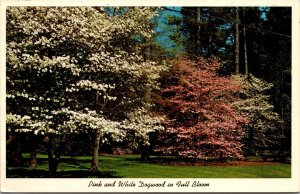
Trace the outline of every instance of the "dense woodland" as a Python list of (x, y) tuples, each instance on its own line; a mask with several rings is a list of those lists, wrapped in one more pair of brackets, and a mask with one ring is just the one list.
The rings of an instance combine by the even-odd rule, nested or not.
[[(142, 160), (147, 160), (152, 155), (165, 155), (188, 159), (201, 159), (242, 160), (250, 156), (256, 156), (266, 160), (286, 161), (291, 158), (291, 8), (287, 7), (67, 7), (8, 7), (6, 15), (7, 19), (6, 32), (6, 63), (7, 113), (6, 117), (7, 135), (7, 164), (12, 165), (22, 164), (22, 153), (31, 153), (31, 169), (37, 168), (37, 153), (48, 154), (50, 176), (55, 177), (61, 156), (92, 155), (91, 171), (97, 171), (99, 167), (99, 152), (117, 154), (140, 154)], [(162, 31), (160, 18), (163, 14), (166, 28)], [(171, 45), (160, 40), (161, 36), (166, 36)]]

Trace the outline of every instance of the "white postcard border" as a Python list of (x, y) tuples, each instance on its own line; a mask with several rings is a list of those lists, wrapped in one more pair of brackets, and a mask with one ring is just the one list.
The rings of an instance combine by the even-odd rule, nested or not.
[[(239, 192), (243, 191), (248, 192), (299, 192), (300, 190), (300, 131), (300, 76), (300, 30), (299, 26), (300, 18), (300, 11), (299, 13), (300, 4), (298, 0), (246, 0), (242, 1), (236, 0), (219, 1), (203, 0), (199, 4), (199, 1), (192, 1), (168, 0), (164, 1), (160, 0), (151, 1), (123, 0), (114, 1), (110, 0), (96, 1), (92, 0), (88, 1), (81, 1), (75, 0), (71, 1), (43, 0), (28, 0), (14, 1), (6, 0), (1, 3), (0, 13), (1, 15), (1, 33), (0, 46), (1, 52), (0, 59), (1, 65), (0, 72), (0, 86), (1, 94), (0, 98), (1, 108), (0, 116), (1, 148), (1, 187), (0, 191), (5, 192)], [(142, 178), (136, 179), (126, 178), (112, 178), (106, 179), (102, 178), (66, 179), (51, 179), (45, 178), (41, 179), (35, 178), (6, 178), (5, 141), (5, 121), (6, 107), (5, 103), (6, 89), (5, 82), (6, 78), (5, 73), (5, 10), (7, 6), (30, 6), (90, 6), (94, 5), (109, 6), (171, 6), (292, 6), (292, 103), (292, 178), (245, 178), (235, 179), (231, 178), (221, 179), (212, 178), (186, 179), (146, 179)], [(179, 181), (199, 181), (202, 183), (209, 183), (208, 187), (156, 187), (147, 188), (145, 187), (138, 187), (140, 181), (147, 183), (171, 183), (175, 184)], [(127, 181), (136, 183), (136, 187), (87, 187), (91, 181), (104, 183), (110, 183), (122, 181)]]

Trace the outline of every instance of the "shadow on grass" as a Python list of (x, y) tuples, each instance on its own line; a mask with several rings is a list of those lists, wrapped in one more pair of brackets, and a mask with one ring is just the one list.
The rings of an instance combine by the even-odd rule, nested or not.
[(271, 161), (267, 162), (262, 160), (263, 159), (257, 158), (253, 161), (243, 160), (239, 160), (235, 158), (230, 159), (220, 158), (183, 158), (171, 156), (153, 156), (146, 160), (142, 160), (139, 158), (124, 158), (124, 161), (125, 160), (132, 163), (139, 163), (150, 164), (166, 166), (252, 166), (273, 165), (279, 165), (280, 163), (284, 164), (284, 163), (288, 164), (288, 162), (281, 162)]
[(81, 169), (83, 169), (88, 170), (89, 168), (81, 164), (86, 163), (90, 163), (90, 160), (80, 159), (68, 158), (70, 159), (64, 158), (62, 160), (61, 158), (61, 163), (65, 163), (70, 164), (76, 166), (76, 168)]
[(124, 159), (131, 162), (140, 163), (156, 164), (161, 165), (180, 166), (197, 166), (201, 165), (205, 166), (207, 165), (211, 165), (229, 162), (225, 159), (220, 159), (212, 158), (202, 159), (186, 158), (182, 158), (170, 156), (158, 156), (160, 157), (153, 156), (155, 157), (151, 157), (147, 160), (142, 160), (139, 158), (126, 158)]
[(48, 171), (44, 170), (32, 170), (21, 168), (17, 168), (15, 169), (6, 169), (6, 177), (9, 178), (45, 178), (49, 177), (48, 175)]
[[(118, 176), (116, 172), (114, 171), (105, 171), (93, 172), (86, 170), (70, 170), (66, 171), (59, 171), (57, 172), (57, 176), (53, 178), (121, 178), (121, 176)], [(21, 168), (17, 168), (15, 169), (8, 169), (6, 170), (7, 178), (49, 178), (49, 174), (47, 170), (33, 170)]]
[[(61, 158), (58, 166), (58, 170), (57, 174), (55, 178), (122, 178), (114, 171), (101, 171), (95, 172), (89, 171), (88, 163), (89, 164), (91, 159), (73, 158)], [(28, 158), (25, 158), (23, 165), (14, 165), (8, 164), (6, 170), (7, 178), (49, 178), (48, 165), (48, 158), (40, 158), (37, 160), (39, 165), (41, 169), (35, 169), (33, 170), (28, 168), (30, 162)], [(64, 169), (66, 168), (75, 168), (73, 169)]]

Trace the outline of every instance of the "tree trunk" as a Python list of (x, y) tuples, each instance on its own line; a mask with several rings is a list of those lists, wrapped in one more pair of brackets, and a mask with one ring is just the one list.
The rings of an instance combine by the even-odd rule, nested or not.
[(32, 143), (30, 153), (30, 168), (32, 169), (36, 169), (37, 167), (37, 160), (36, 153), (37, 145), (36, 138), (34, 134), (30, 135), (32, 136), (31, 141), (32, 139)]
[(91, 163), (91, 167), (90, 171), (98, 171), (99, 165), (99, 159), (98, 154), (99, 156), (98, 150), (99, 152), (100, 136), (100, 132), (98, 131), (96, 131), (94, 136), (93, 149), (93, 155)]
[(57, 157), (53, 158), (52, 157), (51, 164), (49, 167), (49, 173), (50, 177), (56, 177), (57, 175), (57, 171), (59, 160), (59, 158), (55, 158)]
[[(151, 38), (149, 37), (150, 38), (146, 38), (145, 45), (146, 43), (145, 54), (145, 60), (146, 62), (150, 62), (151, 60)], [(151, 29), (151, 25), (150, 21), (147, 21), (147, 28), (150, 29)]]
[(45, 136), (45, 140), (47, 148), (48, 162), (49, 177), (53, 177), (55, 176), (55, 172), (53, 166), (54, 168), (53, 159), (52, 143), (53, 143), (52, 137), (47, 136), (46, 138)]
[[(247, 40), (246, 35), (246, 30), (245, 26), (243, 26), (243, 30), (244, 42), (244, 54), (245, 70), (245, 74), (247, 78), (249, 75), (248, 65), (247, 52), (247, 43), (246, 38)], [(245, 18), (245, 9), (243, 6), (243, 18)]]
[(144, 161), (148, 161), (150, 159), (149, 146), (145, 145), (141, 145), (140, 148), (141, 156), (141, 160)]
[[(91, 162), (91, 166), (90, 171), (97, 172), (99, 168), (99, 156), (98, 158), (99, 153), (100, 137), (100, 131), (98, 130), (94, 133), (93, 142), (93, 154)], [(99, 91), (97, 91), (96, 94), (95, 104), (95, 108), (97, 112), (102, 111), (104, 111), (105, 101), (105, 99), (103, 99), (103, 103), (100, 107), (99, 96)]]
[(211, 57), (212, 55), (212, 37), (210, 33), (209, 38), (208, 51), (208, 57)]
[(197, 39), (197, 52), (198, 56), (201, 56), (201, 52), (202, 54), (201, 49), (201, 8), (199, 7), (197, 7), (197, 37), (196, 35)]
[(49, 176), (51, 178), (56, 177), (58, 164), (59, 160), (59, 156), (54, 156), (53, 151), (53, 138), (51, 135), (46, 137), (45, 136), (45, 140), (47, 147), (48, 162)]
[(11, 140), (9, 141), (11, 153), (9, 159), (12, 164), (17, 165), (22, 165), (23, 163), (22, 150), (21, 145), (18, 138), (18, 135), (14, 134), (10, 136)]
[(235, 73), (238, 74), (239, 74), (240, 70), (239, 57), (239, 11), (237, 6), (235, 9), (235, 15), (236, 13), (235, 18)]

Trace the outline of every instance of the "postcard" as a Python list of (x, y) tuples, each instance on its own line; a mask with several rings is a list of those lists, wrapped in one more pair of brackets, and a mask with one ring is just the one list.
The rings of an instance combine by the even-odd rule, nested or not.
[(299, 53), (300, 39), (300, 2), (279, 0), (251, 1), (137, 1), (87, 1), (5, 0), (1, 5), (1, 108), (1, 192), (210, 192), (300, 192), (299, 122), (300, 108), (300, 63)]

